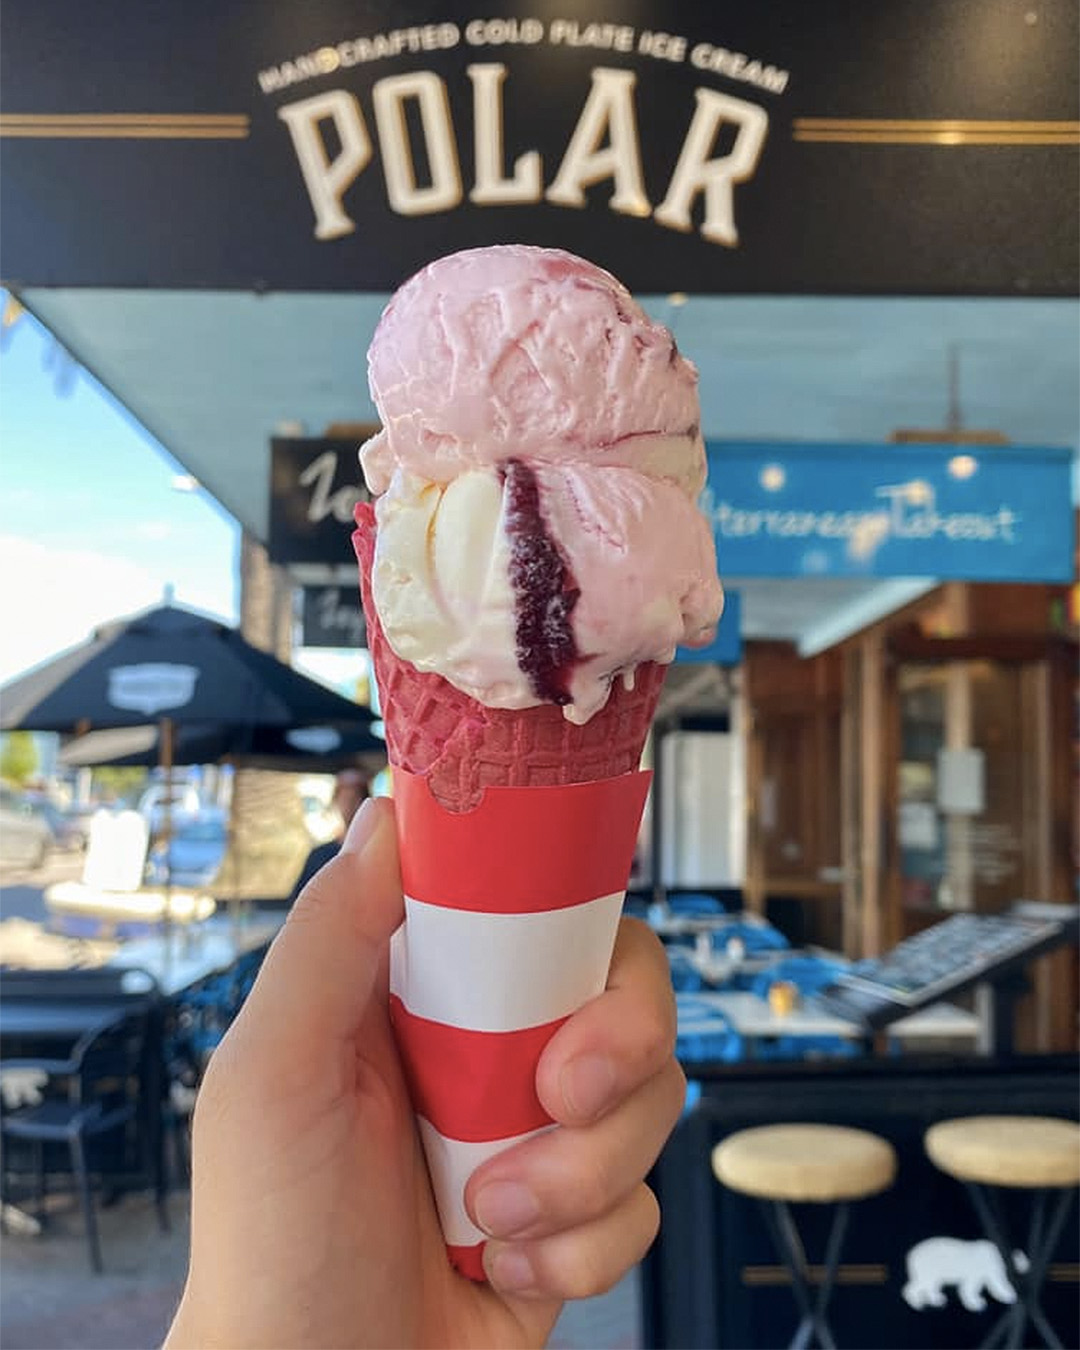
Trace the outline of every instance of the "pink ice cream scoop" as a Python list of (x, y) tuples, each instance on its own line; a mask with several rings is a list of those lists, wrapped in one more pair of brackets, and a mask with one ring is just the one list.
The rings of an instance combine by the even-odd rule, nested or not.
[(408, 281), (386, 306), (369, 352), (369, 384), (385, 430), (363, 449), (363, 467), (372, 492), (383, 492), (397, 466), (442, 483), (467, 470), (515, 457), (528, 461), (630, 467), (679, 482), (695, 493), (705, 484), (705, 457), (700, 435), (697, 371), (678, 351), (670, 330), (651, 321), (618, 280), (597, 266), (560, 250), (511, 245), (463, 251), (437, 260)]
[(369, 352), (369, 384), (384, 427), (361, 451), (364, 472), (376, 501), (378, 530), (371, 591), (386, 638), (396, 653), (423, 672), (434, 672), (490, 708), (523, 708), (546, 702), (561, 704), (570, 720), (584, 722), (604, 705), (616, 677), (631, 683), (640, 662), (671, 662), (678, 644), (709, 640), (722, 609), (711, 528), (695, 504), (705, 478), (695, 367), (680, 355), (669, 331), (651, 321), (615, 277), (568, 253), (520, 245), (459, 252), (432, 264), (400, 288), (382, 316)]

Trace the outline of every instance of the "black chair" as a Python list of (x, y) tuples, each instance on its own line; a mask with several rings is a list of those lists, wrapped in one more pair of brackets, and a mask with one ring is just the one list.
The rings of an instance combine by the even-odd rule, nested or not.
[[(41, 1100), (0, 1111), (0, 1131), (5, 1141), (23, 1141), (34, 1145), (39, 1209), (43, 1218), (45, 1183), (44, 1149), (50, 1144), (66, 1144), (81, 1200), (93, 1270), (101, 1272), (102, 1262), (91, 1185), (88, 1146), (106, 1135), (123, 1133), (139, 1152), (140, 1169), (149, 1182), (155, 1174), (145, 1122), (140, 1121), (140, 1075), (144, 1072), (151, 1011), (146, 1008), (116, 1011), (83, 1034), (65, 1058), (32, 1057), (5, 1058), (0, 1066), (6, 1076), (14, 1072), (37, 1075)], [(157, 1187), (156, 1196), (159, 1225), (168, 1232), (168, 1217), (163, 1189)]]

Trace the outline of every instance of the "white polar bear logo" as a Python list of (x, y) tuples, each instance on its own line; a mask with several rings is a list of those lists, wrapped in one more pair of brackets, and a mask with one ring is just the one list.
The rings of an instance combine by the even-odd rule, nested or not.
[[(997, 1247), (989, 1240), (966, 1241), (947, 1237), (933, 1237), (920, 1242), (907, 1253), (906, 1266), (908, 1279), (901, 1293), (905, 1301), (913, 1309), (920, 1310), (926, 1307), (941, 1308), (947, 1303), (946, 1286), (956, 1286), (958, 1297), (964, 1308), (972, 1312), (982, 1312), (987, 1306), (985, 1293), (1001, 1303), (1014, 1304), (1017, 1296)], [(1030, 1265), (1023, 1251), (1014, 1251), (1013, 1261), (1017, 1270), (1023, 1274)]]

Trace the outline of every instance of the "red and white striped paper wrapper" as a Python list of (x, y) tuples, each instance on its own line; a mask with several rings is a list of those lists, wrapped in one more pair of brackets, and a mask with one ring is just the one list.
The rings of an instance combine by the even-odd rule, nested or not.
[(476, 810), (457, 814), (440, 807), (423, 778), (394, 771), (394, 791), (407, 919), (391, 943), (391, 1017), (407, 1075), (451, 1263), (463, 1274), (483, 1281), (483, 1233), (468, 1219), (463, 1198), (467, 1178), (487, 1158), (552, 1125), (537, 1096), (534, 1075), (543, 1048), (565, 1019), (604, 989), (650, 776), (644, 772), (564, 787), (488, 788)]

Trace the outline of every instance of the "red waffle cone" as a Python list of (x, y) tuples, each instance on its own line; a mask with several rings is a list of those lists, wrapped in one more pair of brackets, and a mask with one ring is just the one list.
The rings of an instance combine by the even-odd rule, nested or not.
[(632, 691), (617, 680), (605, 707), (581, 727), (569, 721), (558, 706), (547, 704), (520, 710), (491, 709), (477, 702), (436, 674), (422, 673), (396, 655), (385, 637), (372, 601), (370, 579), (375, 547), (376, 525), (373, 507), (366, 502), (357, 508), (357, 529), (353, 538), (359, 564), (362, 595), (391, 764), (426, 779), (432, 793), (444, 808), (457, 811), (474, 809), (486, 788), (559, 786), (611, 778), (637, 769), (667, 668), (651, 662), (638, 667)]

